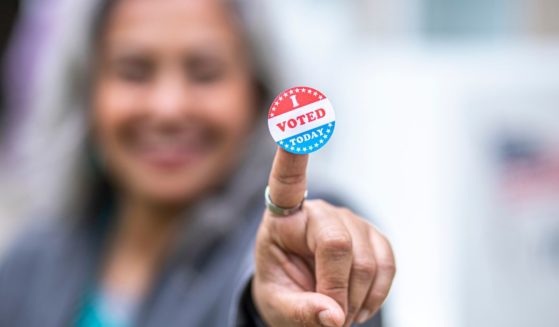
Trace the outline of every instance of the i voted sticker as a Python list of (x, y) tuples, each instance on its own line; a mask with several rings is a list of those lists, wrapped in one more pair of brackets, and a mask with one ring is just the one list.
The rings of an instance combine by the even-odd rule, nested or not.
[(287, 151), (296, 154), (307, 154), (316, 151), (324, 146), (329, 140), (334, 132), (335, 124), (335, 114), (332, 106), (330, 102), (324, 94), (317, 90), (309, 87), (294, 87), (284, 91), (276, 97), (269, 110), (268, 117), (268, 125), (271, 135), (278, 145)]

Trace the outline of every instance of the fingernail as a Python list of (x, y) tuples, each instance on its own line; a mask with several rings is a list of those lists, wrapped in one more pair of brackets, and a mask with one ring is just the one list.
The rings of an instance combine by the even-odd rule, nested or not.
[(322, 325), (326, 327), (338, 327), (332, 319), (332, 317), (329, 311), (327, 310), (323, 310), (325, 311), (321, 311), (318, 315), (319, 321), (321, 324)]
[(366, 310), (362, 310), (362, 312), (361, 310), (357, 316), (356, 321), (356, 322), (360, 324), (361, 324), (367, 321), (370, 315), (370, 312)]

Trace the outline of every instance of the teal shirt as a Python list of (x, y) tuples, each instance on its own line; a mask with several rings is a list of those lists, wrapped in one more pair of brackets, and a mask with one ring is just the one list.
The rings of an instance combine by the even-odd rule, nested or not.
[(128, 327), (132, 326), (132, 322), (135, 315), (136, 301), (129, 299), (118, 294), (100, 291), (96, 291), (91, 293), (87, 298), (79, 314), (75, 327)]

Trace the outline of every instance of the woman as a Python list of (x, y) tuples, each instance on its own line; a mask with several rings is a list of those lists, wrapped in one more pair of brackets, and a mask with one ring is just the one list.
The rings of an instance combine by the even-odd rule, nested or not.
[[(95, 21), (90, 80), (91, 86), (82, 98), (89, 105), (83, 113), (88, 131), (80, 150), (88, 154), (90, 173), (82, 174), (77, 192), (67, 187), (86, 201), (72, 200), (60, 219), (35, 228), (16, 244), (0, 269), (0, 326), (253, 326), (346, 326), (355, 322), (380, 326), (377, 312), (387, 295), (394, 275), (394, 259), (388, 242), (373, 226), (349, 211), (322, 200), (305, 201), (307, 157), (277, 151), (268, 181), (269, 144), (262, 145), (262, 109), (268, 99), (264, 80), (243, 28), (243, 20), (235, 3), (216, 0), (121, 0), (103, 3)], [(264, 208), (262, 197), (266, 183), (269, 187), (268, 208), (293, 209), (284, 215)], [(77, 159), (77, 168), (85, 165)]]

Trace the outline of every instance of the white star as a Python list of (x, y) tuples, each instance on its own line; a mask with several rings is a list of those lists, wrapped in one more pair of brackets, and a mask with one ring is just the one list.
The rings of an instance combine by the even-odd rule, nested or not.
[(312, 150), (313, 148), (312, 144), (310, 147), (309, 145), (309, 149)]
[(322, 144), (325, 142), (322, 140), (318, 141)]
[(315, 143), (314, 146), (317, 147), (318, 147), (318, 143)]
[(301, 148), (299, 147), (297, 147), (297, 151), (301, 151)]
[(329, 129), (327, 129), (327, 133), (330, 133), (332, 131)]
[(301, 92), (305, 93), (303, 92), (305, 92), (307, 91), (303, 88), (302, 87)]
[(271, 115), (270, 113), (270, 117), (274, 117), (274, 116), (273, 112)]
[(289, 94), (293, 94), (293, 90), (291, 90), (290, 89)]
[(327, 126), (332, 127), (333, 126), (332, 123), (328, 123), (330, 124)]
[(284, 93), (284, 97), (287, 98), (288, 96), (288, 94), (286, 93)]
[(312, 90), (310, 89), (307, 91), (310, 95), (312, 92)]
[(291, 147), (291, 150), (295, 150), (295, 148), (293, 147)]
[(313, 95), (316, 96), (317, 96), (317, 92), (314, 92)]
[(276, 109), (278, 108), (274, 107), (273, 106), (272, 111), (276, 111)]
[(298, 88), (294, 91), (297, 93), (299, 93), (299, 88)]
[(328, 138), (328, 135), (324, 135), (323, 137), (324, 139)]
[(322, 99), (323, 98), (322, 95), (319, 95), (319, 99)]
[(283, 145), (283, 141), (278, 142)]
[(303, 151), (307, 151), (307, 148), (305, 147), (304, 146)]
[(279, 98), (280, 101), (284, 99), (283, 98), (281, 95)]
[(275, 103), (276, 106), (279, 106), (279, 102), (277, 100)]

